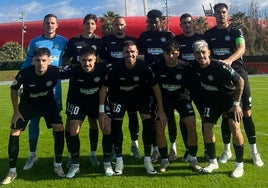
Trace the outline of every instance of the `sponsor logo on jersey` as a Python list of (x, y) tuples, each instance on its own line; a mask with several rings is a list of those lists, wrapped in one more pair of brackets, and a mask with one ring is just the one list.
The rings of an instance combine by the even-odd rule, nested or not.
[(218, 91), (218, 88), (215, 86), (205, 84), (202, 82), (201, 81), (201, 85), (205, 90), (210, 91)]
[(45, 92), (34, 93), (30, 93), (30, 98), (36, 98), (46, 96), (48, 93), (48, 91), (43, 91)]
[(84, 88), (80, 88), (80, 93), (87, 95), (91, 95), (97, 92), (98, 92), (99, 88), (97, 87), (95, 88), (88, 89)]
[(131, 91), (135, 89), (135, 88), (139, 86), (137, 83), (136, 85), (130, 86), (120, 86), (120, 90), (127, 91)]
[(167, 84), (162, 84), (162, 88), (172, 92), (173, 91), (179, 90), (181, 87), (181, 85), (177, 85)]

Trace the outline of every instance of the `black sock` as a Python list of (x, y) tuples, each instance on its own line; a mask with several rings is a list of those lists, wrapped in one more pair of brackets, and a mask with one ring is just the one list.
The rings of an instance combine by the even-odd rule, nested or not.
[(129, 129), (132, 142), (133, 141), (138, 140), (139, 130), (139, 124), (138, 119), (137, 112), (130, 112), (129, 114), (128, 112), (129, 122)]
[(215, 159), (216, 158), (215, 147), (215, 143), (206, 143), (205, 146), (206, 144), (205, 148), (206, 146), (207, 151), (206, 151), (209, 157), (209, 159)]
[(76, 136), (70, 136), (70, 149), (72, 161), (75, 164), (79, 164), (79, 160), (80, 146), (80, 142), (79, 135), (74, 135)]
[(68, 151), (69, 153), (70, 151), (70, 132), (66, 130), (65, 131), (65, 138)]
[(241, 163), (239, 162), (243, 162), (244, 150), (244, 145), (238, 146), (234, 144), (233, 144), (235, 152), (236, 158), (236, 162)]
[(62, 157), (64, 146), (64, 131), (55, 131), (54, 134), (55, 132), (54, 144), (55, 160), (56, 163), (61, 163), (62, 161)]
[(98, 128), (96, 129), (89, 129), (89, 133), (90, 145), (91, 149), (90, 147), (90, 151), (95, 151), (97, 150), (98, 138), (99, 133), (99, 129)]
[(103, 134), (102, 143), (103, 152), (104, 158), (104, 162), (111, 162), (111, 155), (113, 143), (112, 140), (112, 134), (106, 135)]
[(165, 148), (158, 148), (159, 150), (159, 154), (160, 152), (161, 159), (165, 159), (168, 158), (168, 152), (167, 147), (163, 147)]
[(256, 142), (256, 136), (255, 127), (254, 123), (252, 119), (252, 116), (248, 117), (244, 117), (243, 120), (244, 127), (248, 140), (249, 144), (255, 144)]
[(122, 124), (122, 120), (112, 120), (111, 124), (112, 128), (112, 137), (114, 142), (113, 142), (115, 150), (116, 156), (117, 157), (121, 157), (122, 155), (122, 151), (123, 137)]
[(156, 132), (153, 131), (153, 120), (150, 118), (142, 121), (143, 127), (142, 136), (144, 148), (144, 152), (145, 156), (150, 156), (151, 154), (151, 147), (153, 142), (153, 138), (154, 138), (156, 137), (152, 135)]
[(191, 156), (196, 156), (198, 147), (196, 146), (189, 146), (188, 145), (189, 149), (188, 151)]
[(14, 136), (10, 135), (9, 140), (8, 148), (9, 162), (9, 167), (11, 168), (15, 168), (17, 164), (17, 160), (19, 151), (19, 136)]
[(228, 118), (224, 117), (222, 117), (221, 127), (221, 131), (222, 139), (224, 144), (229, 144), (230, 142), (231, 137), (231, 133), (230, 128), (228, 122)]

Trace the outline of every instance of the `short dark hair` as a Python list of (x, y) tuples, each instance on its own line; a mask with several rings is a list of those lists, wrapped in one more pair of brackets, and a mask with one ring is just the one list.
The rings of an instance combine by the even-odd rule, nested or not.
[(49, 57), (51, 56), (51, 53), (49, 49), (45, 47), (40, 47), (42, 48), (36, 48), (33, 52), (33, 57), (37, 57), (41, 56), (46, 55)]
[(52, 13), (45, 15), (44, 19), (43, 20), (44, 23), (46, 19), (52, 17), (56, 18), (56, 20), (58, 20), (57, 16), (54, 14), (50, 14)]
[(168, 52), (174, 50), (178, 50), (180, 49), (180, 45), (178, 41), (174, 39), (170, 39), (168, 40), (163, 44), (162, 49), (164, 52)]
[(95, 21), (96, 24), (97, 22), (97, 16), (94, 14), (88, 14), (84, 17), (83, 21), (83, 25), (89, 20), (91, 19)]
[(155, 19), (156, 18), (162, 18), (162, 12), (158, 10), (154, 9), (152, 10), (150, 10), (147, 14), (147, 18)]
[(228, 5), (224, 3), (218, 3), (216, 4), (215, 4), (213, 8), (214, 9), (214, 13), (217, 9), (222, 8), (226, 8), (228, 11)]
[(131, 40), (126, 40), (125, 42), (124, 40), (123, 47), (124, 47), (136, 45), (135, 41)]
[(113, 22), (114, 24), (115, 20), (121, 19), (125, 19), (125, 17), (121, 16), (116, 16), (113, 20)]
[(192, 19), (192, 17), (189, 13), (185, 13), (180, 16), (180, 22), (183, 18), (184, 19), (188, 17), (191, 17)]
[(97, 56), (96, 51), (93, 47), (89, 46), (84, 46), (86, 47), (82, 47), (79, 54), (81, 55), (79, 56), (90, 55), (95, 55), (96, 57), (96, 54)]

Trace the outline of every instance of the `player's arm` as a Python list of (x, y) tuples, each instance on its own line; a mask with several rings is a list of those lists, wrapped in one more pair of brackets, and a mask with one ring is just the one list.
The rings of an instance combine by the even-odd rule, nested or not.
[(103, 85), (102, 85), (99, 92), (99, 115), (98, 119), (99, 121), (100, 127), (103, 131), (105, 124), (105, 119), (109, 118), (108, 117), (105, 112), (105, 103), (107, 92), (107, 87)]
[(243, 37), (240, 37), (236, 38), (236, 50), (231, 56), (224, 60), (222, 61), (225, 63), (231, 66), (232, 62), (233, 62), (240, 58), (244, 55), (246, 49), (245, 44), (245, 39)]
[(231, 109), (230, 109), (234, 114), (235, 121), (240, 122), (242, 120), (243, 114), (242, 110), (240, 106), (240, 102), (244, 87), (244, 81), (242, 77), (237, 73), (235, 71), (233, 79), (234, 78), (233, 82), (236, 86), (235, 92), (233, 105)]
[(16, 127), (16, 123), (18, 119), (22, 119), (24, 122), (24, 119), (19, 110), (18, 101), (18, 90), (13, 89), (11, 88), (10, 94), (13, 107), (13, 115), (11, 121), (12, 124), (13, 122)]

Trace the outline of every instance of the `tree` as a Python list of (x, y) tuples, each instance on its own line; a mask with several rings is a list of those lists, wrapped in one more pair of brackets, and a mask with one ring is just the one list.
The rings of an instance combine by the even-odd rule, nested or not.
[[(0, 61), (21, 61), (22, 53), (22, 46), (17, 42), (7, 42), (7, 43), (3, 45), (0, 49)], [(25, 56), (25, 52), (23, 50), (23, 57)]]
[(194, 19), (194, 28), (196, 33), (200, 34), (204, 34), (207, 29), (208, 29), (208, 25), (207, 21), (205, 17), (196, 17), (198, 18)]
[(100, 17), (101, 24), (102, 22), (101, 29), (103, 36), (105, 36), (113, 33), (113, 29), (112, 24), (115, 17), (119, 16), (120, 15), (116, 14), (112, 11), (108, 11), (105, 15), (104, 13), (102, 17)]

